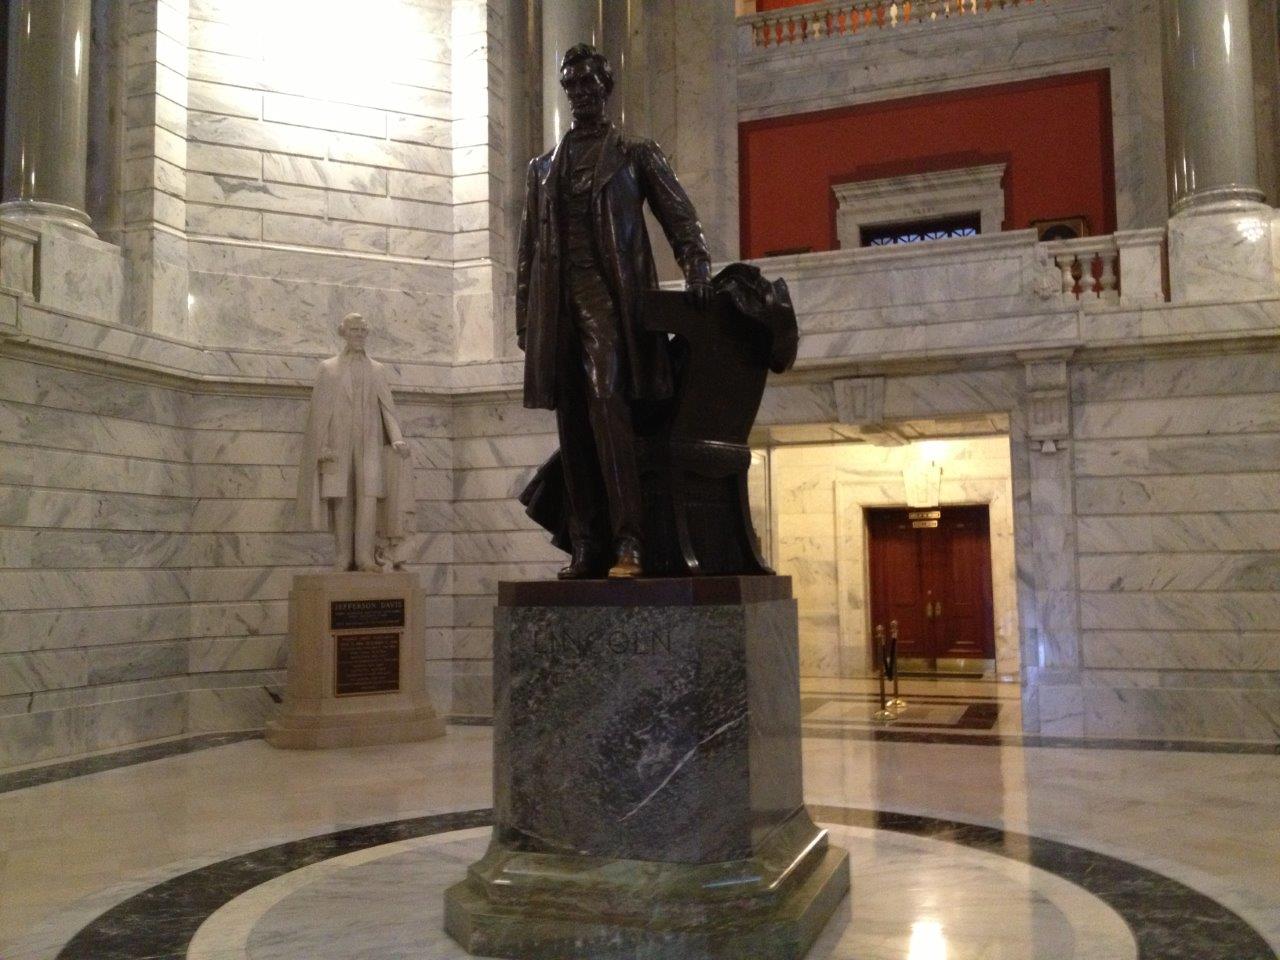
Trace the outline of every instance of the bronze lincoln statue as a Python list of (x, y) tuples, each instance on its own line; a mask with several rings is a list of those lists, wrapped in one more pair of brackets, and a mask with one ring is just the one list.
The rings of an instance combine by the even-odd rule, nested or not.
[(519, 344), (525, 352), (524, 406), (556, 410), (572, 551), (571, 561), (560, 573), (560, 578), (635, 577), (644, 571), (642, 501), (632, 414), (634, 405), (671, 397), (673, 376), (665, 333), (646, 331), (640, 321), (640, 297), (659, 285), (642, 211), (645, 200), (662, 227), (684, 273), (688, 297), (704, 310), (713, 300), (709, 253), (696, 212), (656, 142), (623, 136), (607, 119), (603, 110), (614, 83), (608, 60), (590, 45), (580, 44), (565, 53), (559, 76), (572, 108), (573, 125), (554, 150), (530, 161), (518, 259), (517, 322)]

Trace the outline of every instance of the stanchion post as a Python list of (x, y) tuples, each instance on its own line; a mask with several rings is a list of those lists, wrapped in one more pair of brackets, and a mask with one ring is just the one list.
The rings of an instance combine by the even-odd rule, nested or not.
[(899, 694), (898, 652), (899, 630), (898, 620), (891, 620), (889, 630), (889, 647), (888, 660), (890, 676), (892, 680), (893, 697), (887, 702), (895, 711), (899, 711), (906, 707), (907, 703)]
[(886, 658), (886, 643), (884, 626), (877, 624), (875, 628), (875, 652), (877, 663), (877, 671), (879, 695), (878, 703), (880, 708), (873, 714), (873, 720), (880, 723), (886, 723), (896, 719), (896, 715), (888, 708), (885, 686)]

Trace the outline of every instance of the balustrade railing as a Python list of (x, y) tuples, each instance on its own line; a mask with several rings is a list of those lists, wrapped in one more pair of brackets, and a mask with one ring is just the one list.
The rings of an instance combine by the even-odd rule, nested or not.
[(1051, 242), (1043, 245), (1061, 274), (1061, 295), (1065, 299), (1118, 301), (1119, 297), (1119, 268), (1120, 250), (1114, 235)]
[(864, 31), (887, 29), (942, 22), (955, 18), (973, 16), (1041, 3), (1049, 0), (857, 0), (857, 2), (814, 3), (752, 14), (740, 19), (751, 27), (754, 47), (783, 46), (842, 36), (851, 36)]

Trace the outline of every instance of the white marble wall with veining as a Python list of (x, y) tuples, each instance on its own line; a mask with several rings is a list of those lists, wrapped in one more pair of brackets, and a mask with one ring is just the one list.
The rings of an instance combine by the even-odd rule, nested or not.
[(492, 619), (499, 580), (552, 578), (567, 558), (550, 545), (550, 536), (526, 517), (517, 497), (539, 466), (558, 448), (553, 412), (525, 409), (518, 398), (460, 400), (453, 408), (453, 442), (452, 509), (455, 526), (452, 574), (453, 613), (452, 714), (462, 716), (491, 716), (492, 707)]
[(183, 733), (186, 722), (190, 590), (183, 539), (195, 503), (184, 422), (186, 396), (179, 391), (78, 373), (6, 357), (0, 360), (0, 767)]
[(347, 311), (361, 311), (389, 331), (386, 354), (397, 359), (451, 359), (456, 342), (450, 267), (454, 254), (451, 6), (447, 0), (373, 0), (355, 18), (340, 4), (310, 4), (289, 0), (265, 6), (245, 0), (193, 0), (187, 24), (185, 227), (189, 240), (190, 285), (184, 334), (204, 346), (225, 347), (246, 341), (282, 353), (319, 353), (328, 348), (331, 323)]
[[(282, 686), (286, 649), (287, 596), (294, 575), (328, 565), (332, 545), (328, 534), (297, 531), (293, 507), (299, 445), (308, 402), (304, 391), (236, 393), (167, 387), (138, 377), (124, 379), (0, 357), (0, 768), (184, 733), (261, 728)], [(453, 532), (450, 420), (448, 405), (405, 396), (400, 413), (417, 469), (417, 532), (410, 546), (410, 564), (427, 586), (426, 644), (432, 671), (452, 659), (452, 600), (449, 593)], [(452, 684), (437, 679), (432, 696), (447, 711)]]
[(1078, 535), (1081, 647), (1084, 684), (1077, 705), (1084, 731), (1140, 736), (1241, 736), (1273, 740), (1280, 724), (1280, 353), (1268, 349), (1206, 356), (1166, 357), (1077, 365), (1072, 372), (1075, 496)]

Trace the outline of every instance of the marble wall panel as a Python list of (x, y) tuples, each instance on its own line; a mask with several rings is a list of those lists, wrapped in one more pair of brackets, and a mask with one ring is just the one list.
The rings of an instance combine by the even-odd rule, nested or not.
[(0, 442), (0, 483), (15, 485), (38, 485), (72, 490), (129, 493), (158, 497), (186, 497), (191, 484), (191, 467), (185, 463), (137, 459), (121, 454), (100, 454), (25, 445), (19, 442)]
[(367, 316), (375, 332), (370, 352), (383, 359), (400, 356), (447, 361), (452, 355), (454, 340), (451, 317), (452, 302), (447, 293), (358, 285), (191, 272), (192, 320), (208, 344), (230, 347), (247, 342), (271, 341), (280, 352), (333, 353), (336, 323), (348, 312), (357, 311)]
[(52, 759), (73, 754), (88, 753), (146, 740), (180, 735), (187, 726), (187, 693), (180, 691), (171, 693), (0, 717), (0, 768)]
[(1141, 689), (1091, 686), (1084, 689), (1084, 730), (1087, 734), (1158, 739), (1170, 737), (1183, 738), (1259, 740), (1273, 743), (1280, 721), (1280, 689)]
[(1280, 593), (1280, 552), (1241, 553), (1222, 554), (1182, 553), (1174, 555), (1121, 553), (1081, 556), (1079, 564), (1079, 581), (1081, 590), (1138, 593), (1170, 591), (1247, 591), (1265, 593)]
[(1105, 363), (1074, 365), (1071, 371), (1072, 396), (1079, 403), (1127, 400), (1146, 400), (1156, 397), (1204, 397), (1258, 393), (1280, 393), (1280, 364), (1275, 350), (1248, 352), (1204, 353), (1189, 357), (1154, 357)]
[(1057, 345), (1068, 346), (1078, 340), (1078, 318), (1070, 314), (1047, 314), (1036, 316), (1003, 317), (981, 320), (921, 325), (907, 328), (877, 327), (830, 333), (802, 333), (799, 355), (804, 362), (828, 359), (880, 361), (888, 359), (972, 352), (983, 353), (993, 343), (1000, 343), (1012, 350), (1044, 349)]
[(180, 531), (186, 529), (191, 515), (191, 505), (187, 500), (125, 494), (107, 494), (94, 492), (36, 489), (26, 486), (0, 486), (0, 527), (71, 528), (152, 531)]
[(1226, 468), (1236, 472), (1271, 472), (1280, 461), (1280, 434), (1251, 433), (1242, 435), (1195, 436), (1170, 438), (1076, 441), (1073, 451), (1076, 474), (1083, 476), (1123, 476), (1196, 472), (1212, 473)]
[[(24, 762), (187, 731), (259, 725), (269, 700), (262, 687), (279, 685), (287, 617), (286, 599), (294, 574), (326, 565), (331, 547), (328, 534), (292, 530), (297, 443), (308, 402), (304, 390), (221, 395), (214, 386), (196, 393), (33, 365), (7, 358), (0, 398), (6, 456), (0, 488), (0, 712), (9, 717), (0, 727), (2, 762)], [(411, 546), (411, 567), (422, 576), (430, 595), (426, 617), (439, 643), (450, 643), (452, 535), (450, 410), (447, 405), (407, 398), (401, 420), (423, 474), (419, 502), (420, 534)], [(177, 714), (152, 709), (164, 696), (179, 704)], [(114, 719), (117, 701), (137, 702)]]
[(1084, 632), (1082, 640), (1085, 666), (1102, 670), (1141, 668), (1156, 671), (1251, 671), (1275, 673), (1280, 670), (1280, 641), (1274, 631), (1187, 631), (1097, 630)]
[(1141, 437), (1268, 432), (1280, 431), (1280, 392), (1218, 397), (1169, 397), (1081, 403), (1076, 406), (1074, 432), (1078, 438), (1112, 437)]
[(1080, 478), (1076, 486), (1076, 509), (1083, 515), (1112, 514), (1177, 514), (1202, 512), (1207, 507), (1226, 512), (1259, 510), (1266, 511), (1280, 510), (1280, 487), (1274, 474), (1223, 474), (1212, 475)]
[(1078, 523), (1080, 549), (1082, 553), (1097, 554), (1137, 551), (1174, 555), (1183, 552), (1243, 550), (1280, 552), (1280, 512), (1259, 512), (1237, 513), (1186, 513), (1166, 515), (1080, 517)]
[(46, 446), (64, 450), (73, 450), (119, 456), (133, 456), (158, 461), (178, 461), (182, 459), (185, 437), (180, 430), (160, 424), (149, 425), (141, 421), (104, 416), (96, 417), (30, 404), (3, 402), (0, 406), (0, 441), (13, 444)]
[(96, 378), (91, 382), (109, 384), (109, 389), (87, 391), (85, 376), (78, 372), (9, 357), (0, 357), (0, 398), (42, 407), (136, 420), (175, 427), (181, 423), (187, 395), (180, 391), (113, 378)]
[(283, 670), (267, 677), (270, 682), (241, 686), (191, 690), (188, 695), (185, 728), (188, 733), (196, 733), (262, 729), (273, 714), (284, 683)]
[(1086, 629), (1099, 630), (1130, 629), (1156, 631), (1252, 631), (1280, 629), (1280, 597), (1274, 593), (1214, 592), (1176, 592), (1119, 594), (1111, 593), (1080, 593), (1081, 626)]

